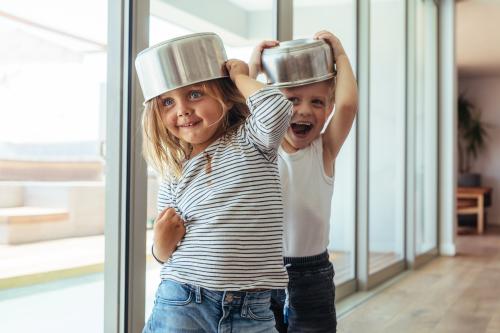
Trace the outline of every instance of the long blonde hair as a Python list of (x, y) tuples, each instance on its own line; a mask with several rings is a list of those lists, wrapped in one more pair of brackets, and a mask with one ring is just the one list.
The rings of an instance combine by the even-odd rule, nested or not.
[[(159, 96), (146, 102), (142, 117), (143, 147), (143, 154), (148, 163), (152, 166), (162, 179), (168, 178), (172, 180), (179, 179), (182, 173), (182, 165), (185, 160), (189, 158), (189, 154), (192, 149), (192, 145), (176, 137), (169, 132), (164, 125), (161, 118), (161, 100)], [(223, 108), (229, 109), (220, 125), (222, 132), (228, 135), (235, 131), (247, 118), (249, 111), (244, 98), (231, 80), (227, 78), (204, 81), (201, 85), (204, 92), (218, 101)]]

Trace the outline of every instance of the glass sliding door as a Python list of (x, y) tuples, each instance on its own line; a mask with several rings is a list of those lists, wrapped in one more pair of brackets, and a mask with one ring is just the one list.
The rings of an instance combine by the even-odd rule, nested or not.
[(406, 46), (405, 37), (406, 31), (405, 0), (371, 0), (370, 5), (370, 84), (369, 113), (369, 205), (368, 209), (369, 229), (369, 274), (371, 275), (401, 261), (404, 257), (405, 172), (405, 144), (406, 84)]
[(416, 9), (417, 35), (416, 92), (415, 155), (415, 182), (416, 252), (417, 256), (436, 248), (437, 244), (437, 194), (438, 190), (437, 183), (437, 149), (438, 145), (437, 128), (438, 123), (437, 96), (438, 83), (437, 70), (437, 10), (436, 5), (432, 0), (420, 1)]
[(106, 174), (105, 170), (107, 55), (107, 1), (18, 0), (0, 2), (0, 34), (2, 42), (0, 46), (0, 311), (1, 315), (0, 332), (68, 332), (103, 332), (103, 277)]
[[(335, 268), (335, 281), (336, 285), (353, 279), (355, 270), (355, 200), (356, 178), (356, 129), (354, 125), (335, 163), (335, 177), (334, 194), (332, 202), (332, 213), (330, 221), (330, 243), (329, 248), (330, 256)], [(354, 71), (356, 73), (356, 2), (352, 0), (347, 1), (339, 0), (318, 3), (313, 1), (295, 0), (293, 11), (293, 39), (312, 38), (315, 33), (321, 30), (327, 30), (339, 37), (347, 53)]]

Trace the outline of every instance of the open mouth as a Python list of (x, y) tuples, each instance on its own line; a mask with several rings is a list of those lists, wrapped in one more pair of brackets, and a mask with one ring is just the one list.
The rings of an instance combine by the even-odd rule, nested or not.
[(291, 124), (291, 128), (294, 134), (297, 135), (304, 136), (308, 134), (311, 130), (313, 127), (313, 125), (311, 123), (307, 122), (296, 122), (298, 123), (292, 122)]

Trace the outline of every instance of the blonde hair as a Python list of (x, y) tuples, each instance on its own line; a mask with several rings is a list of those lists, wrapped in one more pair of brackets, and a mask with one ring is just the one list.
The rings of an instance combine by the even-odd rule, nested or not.
[(329, 85), (329, 91), (328, 98), (328, 102), (333, 106), (335, 102), (335, 97), (336, 79), (337, 79), (335, 75), (334, 77), (326, 81)]
[[(168, 178), (172, 180), (179, 179), (182, 173), (182, 164), (188, 158), (192, 149), (192, 145), (174, 136), (167, 130), (162, 121), (161, 114), (162, 106), (160, 97), (158, 96), (146, 102), (142, 117), (143, 147), (143, 154), (150, 166), (152, 166), (162, 179)], [(229, 109), (221, 123), (220, 127), (225, 136), (235, 132), (238, 127), (243, 124), (249, 113), (249, 111), (244, 98), (231, 80), (227, 78), (206, 81), (201, 84), (204, 92), (218, 101), (224, 109)]]

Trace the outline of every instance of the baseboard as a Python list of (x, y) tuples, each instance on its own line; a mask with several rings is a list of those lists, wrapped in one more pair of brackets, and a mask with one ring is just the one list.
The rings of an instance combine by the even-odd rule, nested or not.
[(439, 248), (439, 255), (446, 256), (454, 256), (456, 253), (456, 249), (455, 244), (451, 243), (447, 243), (445, 244), (441, 244)]

